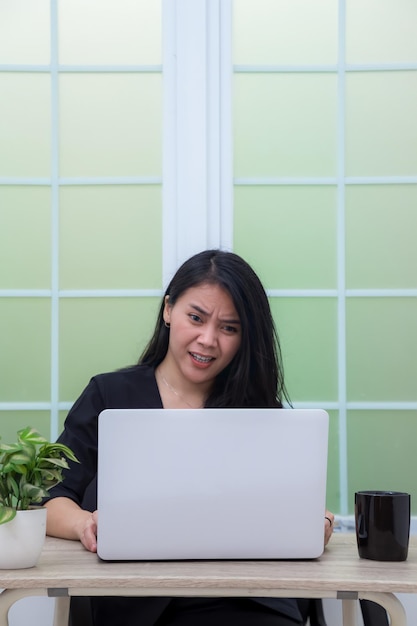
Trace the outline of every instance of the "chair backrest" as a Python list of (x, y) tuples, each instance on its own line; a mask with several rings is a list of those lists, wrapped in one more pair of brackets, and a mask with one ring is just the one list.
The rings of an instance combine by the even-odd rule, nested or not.
[(93, 621), (91, 603), (89, 597), (71, 597), (68, 626), (93, 626)]
[[(70, 607), (69, 626), (93, 626), (90, 598), (86, 597), (72, 597)], [(324, 614), (322, 600), (318, 599), (298, 599), (297, 601), (305, 624), (309, 623), (309, 626), (327, 626)], [(362, 613), (364, 626), (390, 626), (386, 612), (383, 607), (373, 602), (366, 600), (361, 600), (360, 605)]]
[[(298, 603), (301, 614), (305, 624), (309, 623), (309, 626), (327, 626), (324, 614), (322, 600), (318, 599), (299, 599)], [(369, 600), (360, 600), (360, 606), (362, 614), (364, 626), (389, 626), (389, 622), (387, 614), (383, 607)]]
[(389, 626), (389, 622), (387, 614), (383, 607), (371, 601), (367, 600), (360, 600), (360, 604), (363, 618), (364, 626)]
[(298, 599), (297, 601), (299, 608), (301, 614), (303, 619), (304, 624), (309, 624), (309, 626), (327, 626), (324, 615), (323, 608), (322, 599)]

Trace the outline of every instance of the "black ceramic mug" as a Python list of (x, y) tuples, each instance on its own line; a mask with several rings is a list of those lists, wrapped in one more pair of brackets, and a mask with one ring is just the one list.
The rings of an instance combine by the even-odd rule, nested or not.
[(359, 556), (363, 558), (382, 561), (403, 561), (407, 559), (408, 551), (410, 524), (410, 497), (408, 493), (389, 491), (360, 491), (355, 493), (355, 517), (356, 533)]

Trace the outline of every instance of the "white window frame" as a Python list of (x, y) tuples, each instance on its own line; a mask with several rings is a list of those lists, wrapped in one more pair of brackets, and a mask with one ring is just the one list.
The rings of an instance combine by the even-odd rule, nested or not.
[(233, 214), (232, 135), (232, 56), (231, 43), (232, 21), (232, 0), (163, 0), (163, 76), (164, 80), (163, 209), (163, 281), (165, 285), (180, 263), (193, 254), (207, 248), (232, 249)]

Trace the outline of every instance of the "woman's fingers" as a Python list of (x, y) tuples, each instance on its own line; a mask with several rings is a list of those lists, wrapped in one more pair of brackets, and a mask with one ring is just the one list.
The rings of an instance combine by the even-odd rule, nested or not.
[(334, 516), (330, 511), (326, 510), (325, 515), (325, 525), (324, 532), (325, 546), (328, 543), (332, 535), (334, 527)]
[(80, 540), (84, 547), (88, 550), (92, 552), (97, 552), (97, 510), (86, 519), (86, 520), (80, 534)]

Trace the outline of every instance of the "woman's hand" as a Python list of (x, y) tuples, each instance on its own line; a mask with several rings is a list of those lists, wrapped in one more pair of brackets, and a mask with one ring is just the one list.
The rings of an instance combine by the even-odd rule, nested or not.
[(57, 497), (46, 502), (44, 506), (48, 509), (47, 520), (47, 535), (73, 540), (80, 540), (84, 547), (91, 552), (97, 552), (97, 511), (92, 513), (86, 510), (81, 509), (78, 504), (66, 497)]
[(325, 512), (325, 516), (324, 539), (324, 544), (327, 545), (332, 535), (334, 526), (334, 516), (330, 511), (326, 510)]
[(97, 511), (95, 511), (84, 518), (77, 528), (77, 534), (79, 535), (79, 539), (83, 546), (88, 550), (92, 552), (97, 552)]

